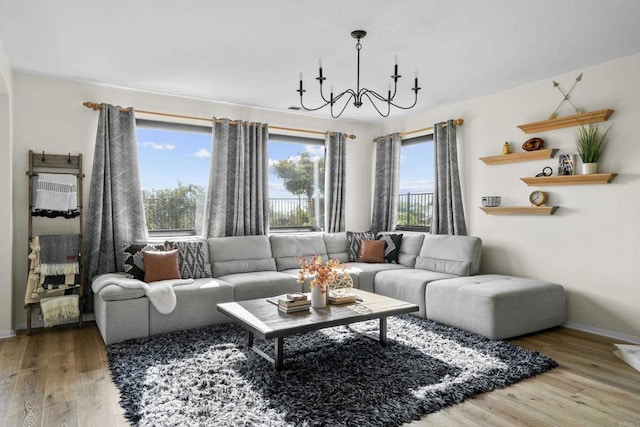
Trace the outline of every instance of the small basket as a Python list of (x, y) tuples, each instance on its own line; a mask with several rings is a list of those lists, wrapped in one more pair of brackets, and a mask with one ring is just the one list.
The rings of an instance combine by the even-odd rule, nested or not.
[(500, 206), (500, 196), (483, 196), (482, 199), (482, 206), (487, 207), (496, 207)]

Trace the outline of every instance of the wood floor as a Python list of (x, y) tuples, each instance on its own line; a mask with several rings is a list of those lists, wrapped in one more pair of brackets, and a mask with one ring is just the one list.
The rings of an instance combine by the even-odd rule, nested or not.
[[(623, 362), (612, 354), (612, 340), (564, 328), (560, 328), (512, 340), (517, 345), (541, 352), (554, 358), (560, 367), (537, 377), (526, 380), (502, 390), (490, 392), (425, 417), (411, 424), (415, 426), (474, 426), (478, 425), (503, 426), (531, 425), (640, 427), (640, 373)], [(31, 337), (22, 332), (14, 338), (0, 340), (0, 426), (126, 426), (127, 422), (118, 403), (119, 394), (110, 377), (104, 344), (94, 323), (87, 323), (81, 330), (73, 326), (34, 331)]]

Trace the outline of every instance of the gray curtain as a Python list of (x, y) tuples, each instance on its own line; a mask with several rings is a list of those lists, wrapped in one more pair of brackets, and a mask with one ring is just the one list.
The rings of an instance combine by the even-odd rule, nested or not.
[(446, 123), (439, 123), (434, 126), (435, 160), (435, 180), (434, 203), (434, 212), (431, 227), (431, 234), (467, 235), (460, 185), (457, 154), (456, 127), (451, 119)]
[(218, 120), (214, 118), (213, 123), (210, 176), (202, 230), (203, 237), (217, 237), (267, 234), (269, 209), (268, 190), (268, 155), (267, 151), (269, 135), (268, 125), (259, 123), (237, 122), (226, 119)]
[(346, 149), (346, 136), (342, 133), (329, 133), (326, 138), (325, 145), (326, 150), (325, 159), (325, 184), (324, 188), (325, 202), (325, 232), (333, 233), (345, 231), (345, 181)]
[(399, 134), (395, 133), (379, 139), (376, 144), (376, 157), (373, 210), (372, 221), (372, 231), (376, 233), (380, 231), (391, 231), (395, 230), (397, 223), (398, 197), (399, 189), (400, 156), (401, 140)]
[(99, 115), (88, 206), (86, 212), (86, 224), (84, 250), (85, 262), (85, 309), (92, 311), (91, 278), (98, 274), (119, 271), (123, 271), (124, 243), (148, 239), (139, 173), (134, 110), (130, 108), (122, 112), (120, 107), (102, 104)]

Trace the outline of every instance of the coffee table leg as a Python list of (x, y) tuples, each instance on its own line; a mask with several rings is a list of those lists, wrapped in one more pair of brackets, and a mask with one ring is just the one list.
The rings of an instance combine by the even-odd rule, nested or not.
[(246, 342), (247, 347), (249, 348), (253, 348), (254, 336), (252, 332), (251, 331), (247, 331)]
[(274, 362), (276, 370), (282, 370), (284, 366), (283, 359), (284, 361), (283, 346), (283, 339), (282, 337), (278, 337), (274, 339), (275, 356), (274, 361)]
[(382, 345), (386, 345), (387, 343), (387, 319), (386, 317), (382, 317), (380, 318), (379, 337), (379, 341)]

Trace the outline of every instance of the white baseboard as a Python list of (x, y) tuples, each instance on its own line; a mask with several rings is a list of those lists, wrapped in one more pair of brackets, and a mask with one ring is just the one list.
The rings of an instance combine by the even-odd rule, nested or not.
[[(44, 321), (37, 319), (35, 315), (32, 321), (32, 328), (44, 328)], [(95, 321), (94, 313), (83, 314), (83, 322), (88, 321)], [(26, 322), (15, 325), (15, 330), (26, 330), (27, 328)], [(73, 324), (78, 322), (77, 318), (76, 320), (72, 320), (61, 323), (63, 324)], [(1, 334), (0, 338), (2, 338)]]
[(3, 339), (15, 337), (16, 334), (14, 329), (10, 331), (6, 332), (0, 332), (0, 339)]
[(569, 322), (564, 323), (563, 326), (569, 328), (578, 330), (618, 340), (636, 344), (640, 344), (640, 337), (635, 336), (612, 331), (583, 324), (576, 322), (567, 321)]

